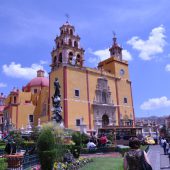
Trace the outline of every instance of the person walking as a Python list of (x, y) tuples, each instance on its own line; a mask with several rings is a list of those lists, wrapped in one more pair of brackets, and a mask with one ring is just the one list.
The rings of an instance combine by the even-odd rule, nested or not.
[(166, 155), (166, 148), (167, 142), (165, 138), (163, 142), (164, 155)]
[[(152, 167), (151, 166), (148, 158), (146, 152), (140, 149), (140, 140), (138, 138), (134, 137), (132, 137), (131, 139), (130, 137), (129, 143), (130, 149), (129, 151), (125, 153), (124, 158), (124, 170), (143, 170), (148, 169), (146, 170), (152, 170)], [(147, 165), (147, 168), (146, 167)]]
[(166, 144), (166, 153), (168, 156), (169, 147), (169, 143), (167, 139)]

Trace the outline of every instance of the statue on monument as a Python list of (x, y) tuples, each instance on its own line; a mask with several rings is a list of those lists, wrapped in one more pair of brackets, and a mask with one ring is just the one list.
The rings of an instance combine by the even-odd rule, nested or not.
[(52, 95), (53, 110), (53, 120), (56, 121), (56, 122), (61, 124), (62, 120), (62, 117), (61, 115), (62, 109), (60, 101), (61, 102), (60, 96), (61, 98), (60, 91), (60, 85), (58, 79), (59, 78), (55, 78), (54, 85), (55, 92), (53, 96)]

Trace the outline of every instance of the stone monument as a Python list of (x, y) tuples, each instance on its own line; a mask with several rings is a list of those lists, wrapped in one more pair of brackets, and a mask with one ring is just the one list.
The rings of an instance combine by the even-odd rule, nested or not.
[(62, 112), (61, 101), (60, 96), (61, 98), (60, 91), (60, 85), (58, 79), (59, 78), (55, 78), (54, 85), (55, 92), (53, 96), (52, 97), (53, 108), (52, 109), (53, 113), (53, 117), (52, 118), (54, 122), (55, 120), (55, 122), (60, 124), (61, 126), (62, 122), (62, 118), (61, 113)]

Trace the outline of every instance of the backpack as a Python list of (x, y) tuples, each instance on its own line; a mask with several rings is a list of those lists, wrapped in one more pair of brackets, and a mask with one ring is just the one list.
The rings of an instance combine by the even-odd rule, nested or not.
[(130, 170), (143, 170), (143, 164), (142, 166), (143, 158), (143, 151), (141, 150), (130, 150), (130, 151), (126, 153), (126, 158), (129, 169)]

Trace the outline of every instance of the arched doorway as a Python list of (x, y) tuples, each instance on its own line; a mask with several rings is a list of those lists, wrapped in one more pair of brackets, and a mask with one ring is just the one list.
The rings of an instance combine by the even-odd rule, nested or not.
[(102, 116), (102, 127), (107, 127), (105, 126), (109, 125), (109, 118), (106, 114)]

